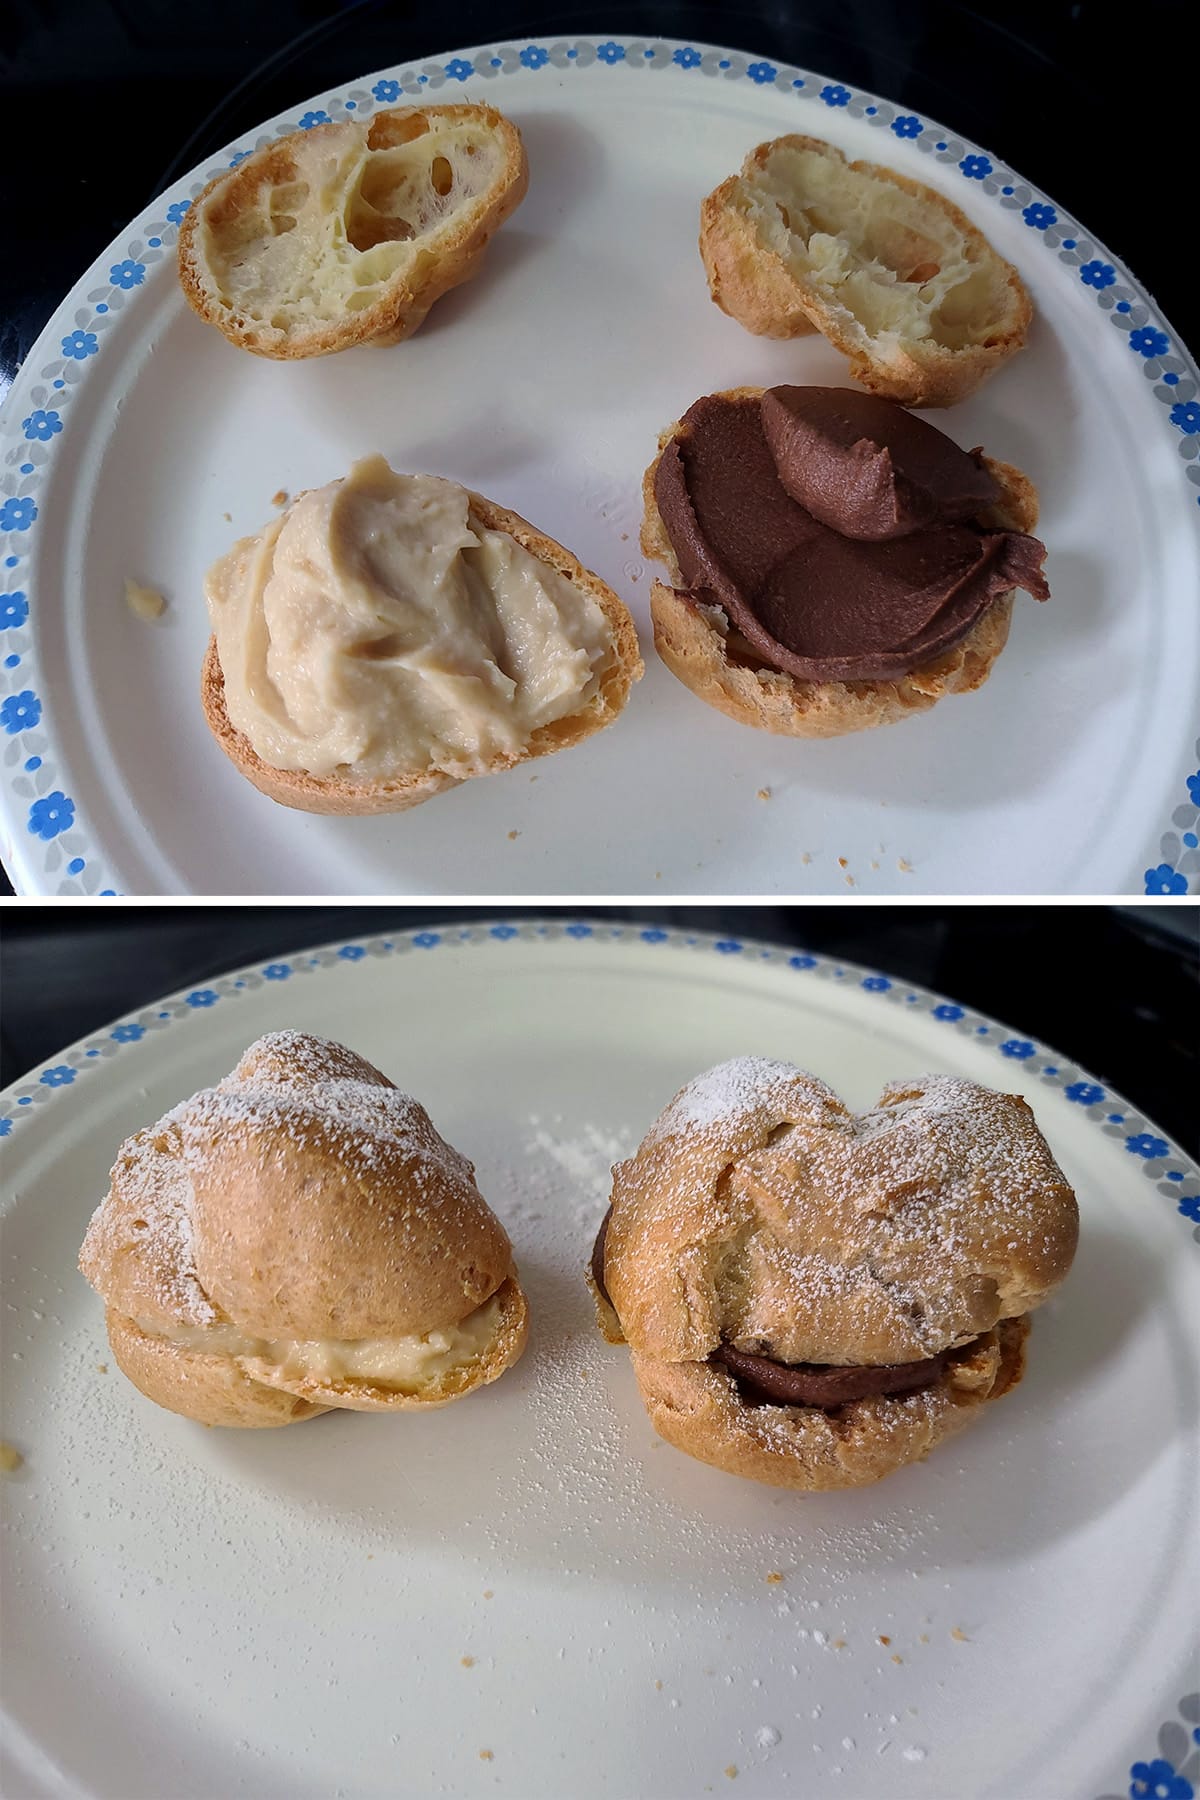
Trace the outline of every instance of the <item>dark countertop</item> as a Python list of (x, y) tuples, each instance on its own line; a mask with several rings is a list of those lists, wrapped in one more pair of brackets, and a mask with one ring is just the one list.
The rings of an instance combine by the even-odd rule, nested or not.
[[(378, 0), (209, 0), (200, 8), (171, 0), (9, 0), (0, 51), (6, 250), (0, 265), (0, 394), (56, 305), (84, 268), (156, 193), (226, 143), (287, 106), (375, 69), (478, 43), (608, 33), (713, 42), (789, 61), (879, 93), (997, 152), (1122, 258), (1186, 337), (1193, 311), (1180, 235), (1178, 171), (1188, 164), (1191, 110), (1170, 71), (1195, 65), (1200, 10), (1183, 0), (1144, 0), (1135, 13), (1090, 0), (814, 0), (800, 8), (764, 0), (738, 6), (669, 0), (657, 5), (452, 0), (438, 9), (397, 7)], [(56, 174), (46, 176), (46, 145), (63, 154)]]
[(10, 908), (0, 938), (0, 982), (5, 1000), (0, 1030), (0, 1085), (7, 1085), (78, 1038), (172, 990), (199, 984), (239, 966), (279, 958), (305, 947), (453, 920), (557, 915), (654, 921), (827, 952), (933, 989), (1046, 1043), (1119, 1092), (1194, 1155), (1200, 1148), (1194, 1095), (1200, 1090), (1200, 1041), (1195, 1030), (1199, 912), (1177, 908), (971, 906), (653, 907), (456, 907), (432, 906)]

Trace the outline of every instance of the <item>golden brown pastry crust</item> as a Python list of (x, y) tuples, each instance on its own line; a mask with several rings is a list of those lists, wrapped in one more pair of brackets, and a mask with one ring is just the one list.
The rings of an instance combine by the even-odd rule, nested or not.
[[(896, 722), (929, 709), (945, 695), (972, 692), (985, 682), (1008, 637), (1014, 595), (1000, 595), (962, 639), (936, 659), (894, 680), (805, 683), (785, 672), (763, 667), (754, 656), (743, 656), (728, 638), (728, 622), (718, 605), (697, 604), (682, 588), (682, 575), (655, 500), (654, 481), (663, 448), (688, 428), (678, 421), (659, 436), (659, 451), (643, 478), (644, 516), (640, 544), (647, 557), (667, 566), (673, 586), (655, 581), (650, 597), (655, 649), (671, 672), (702, 700), (739, 722), (779, 735), (825, 738)], [(1030, 480), (1013, 466), (985, 455), (983, 462), (1004, 491), (1001, 503), (980, 516), (979, 523), (1031, 533), (1038, 519), (1037, 494)], [(733, 401), (761, 397), (763, 388), (745, 387), (725, 391), (720, 397)]]
[[(613, 636), (613, 651), (594, 696), (580, 712), (539, 729), (516, 756), (496, 755), (482, 774), (493, 774), (528, 760), (572, 746), (614, 722), (626, 704), (632, 684), (645, 673), (632, 616), (617, 595), (569, 551), (515, 513), (472, 492), (471, 513), (485, 529), (509, 534), (518, 544), (592, 597), (602, 610)], [(390, 778), (365, 780), (335, 775), (317, 777), (306, 772), (277, 769), (263, 762), (228, 716), (215, 635), (209, 641), (202, 670), (201, 695), (206, 721), (221, 748), (243, 775), (267, 797), (292, 808), (318, 814), (365, 815), (403, 811), (461, 783), (437, 770), (420, 770)]]
[[(331, 1407), (388, 1412), (441, 1405), (495, 1379), (521, 1355), (529, 1320), (507, 1235), (476, 1189), (473, 1166), (440, 1137), (423, 1109), (354, 1052), (310, 1034), (280, 1031), (257, 1041), (225, 1081), (195, 1096), (121, 1146), (108, 1195), (91, 1222), (79, 1258), (82, 1272), (103, 1297), (114, 1356), (136, 1386), (157, 1402), (207, 1424), (269, 1425), (290, 1423)], [(495, 1297), (499, 1314), (488, 1341), (466, 1361), (398, 1389), (363, 1379), (294, 1375), (258, 1354), (208, 1351), (203, 1334), (210, 1327), (232, 1326), (249, 1342), (402, 1338), (450, 1329)]]
[(179, 227), (178, 272), (184, 295), (195, 312), (237, 346), (266, 357), (287, 360), (327, 354), (363, 343), (391, 345), (414, 333), (437, 298), (474, 275), (489, 239), (521, 202), (528, 188), (528, 165), (519, 130), (490, 105), (466, 105), (394, 108), (375, 113), (366, 123), (371, 149), (406, 141), (415, 121), (428, 120), (435, 131), (438, 125), (472, 122), (493, 136), (501, 151), (501, 168), (488, 196), (464, 208), (462, 216), (391, 279), (375, 304), (302, 329), (282, 330), (261, 319), (239, 315), (220, 302), (218, 285), (205, 253), (205, 232), (237, 233), (239, 218), (252, 208), (263, 186), (283, 186), (295, 178), (295, 150), (337, 145), (358, 122), (332, 123), (290, 134), (248, 155), (233, 169), (216, 175), (192, 204)]
[[(938, 191), (885, 166), (863, 161), (850, 163), (839, 149), (820, 139), (792, 134), (759, 145), (746, 157), (741, 173), (725, 181), (701, 203), (700, 250), (714, 303), (753, 333), (782, 339), (819, 331), (850, 361), (850, 373), (865, 389), (909, 406), (941, 408), (966, 398), (1004, 361), (1024, 345), (1033, 314), (1031, 299), (1016, 269), (1004, 260), (962, 211)], [(759, 175), (779, 148), (815, 153), (833, 165), (868, 177), (919, 201), (933, 234), (954, 245), (968, 266), (992, 276), (992, 310), (980, 321), (981, 339), (956, 347), (928, 338), (869, 332), (815, 280), (804, 276), (767, 240), (747, 209), (748, 181)], [(848, 206), (843, 229), (853, 231), (852, 208)], [(824, 227), (837, 234), (836, 219)], [(795, 195), (796, 204), (803, 210), (803, 195)]]
[[(639, 1386), (655, 1427), (677, 1447), (735, 1473), (796, 1488), (857, 1485), (920, 1457), (1020, 1379), (1028, 1314), (1053, 1292), (1070, 1268), (1078, 1233), (1077, 1203), (1024, 1101), (955, 1077), (931, 1076), (890, 1084), (870, 1113), (854, 1116), (824, 1082), (786, 1063), (743, 1057), (694, 1079), (664, 1110), (633, 1157), (615, 1167), (601, 1293), (590, 1279), (602, 1332), (610, 1342), (628, 1341)], [(723, 1342), (785, 1364), (892, 1366), (950, 1353), (937, 1382), (912, 1394), (878, 1395), (830, 1409), (747, 1402), (726, 1367), (709, 1359)]]

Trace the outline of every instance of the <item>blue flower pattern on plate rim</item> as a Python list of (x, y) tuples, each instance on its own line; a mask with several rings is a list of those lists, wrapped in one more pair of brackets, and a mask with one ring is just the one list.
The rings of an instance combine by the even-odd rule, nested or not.
[(32, 691), (26, 690), (19, 693), (10, 694), (0, 705), (0, 724), (6, 733), (12, 735), (35, 728), (40, 720), (42, 711), (41, 702)]
[[(111, 1027), (107, 1035), (66, 1053), (74, 1059), (43, 1068), (0, 1096), (0, 1106), (11, 1103), (27, 1110), (66, 1092), (106, 1051), (141, 1042), (149, 1032), (181, 1023), (210, 1007), (259, 987), (263, 980), (280, 979), (313, 967), (350, 967), (367, 955), (391, 955), (413, 948), (436, 950), (446, 939), (437, 931), (423, 930), (410, 935), (396, 934), (393, 940), (328, 946), (295, 964), (275, 963), (234, 971), (217, 979), (217, 985), (153, 1004), (137, 1019), (124, 1019)], [(999, 1040), (1003, 1028), (927, 990), (915, 990), (868, 971), (781, 946), (755, 944), (758, 957), (814, 979), (855, 981), (881, 1005), (893, 1004), (907, 994), (947, 1027), (988, 1034), (1001, 1055), (1019, 1044), (1024, 1061), (1053, 1054), (1024, 1039)], [(702, 954), (742, 952), (749, 946), (740, 941), (633, 923), (612, 926), (599, 921), (525, 920), (520, 927), (506, 922), (473, 922), (449, 941), (477, 945), (521, 939), (556, 938), (582, 946), (601, 938), (645, 946), (653, 952), (668, 944)], [(1158, 1739), (1159, 1756), (1130, 1765), (1127, 1790), (1132, 1800), (1195, 1800), (1194, 1784), (1183, 1771), (1190, 1741), (1200, 1743), (1200, 1694), (1188, 1694), (1178, 1702), (1176, 1716), (1161, 1727)], [(1126, 1135), (1126, 1148), (1151, 1143), (1154, 1158), (1169, 1152), (1182, 1166), (1178, 1176), (1196, 1188), (1178, 1198), (1178, 1213), (1194, 1223), (1193, 1238), (1200, 1244), (1200, 1169), (1148, 1130)], [(1107, 1096), (1105, 1090), (1056, 1058), (1044, 1071), (1061, 1085), (1066, 1098), (1090, 1105)], [(1120, 1127), (1096, 1113), (1091, 1116), (1100, 1127), (1121, 1136), (1128, 1123), (1142, 1123), (1130, 1111), (1110, 1116)], [(0, 1113), (0, 1139), (11, 1135), (24, 1113)], [(1135, 1150), (1149, 1176), (1149, 1149)], [(1177, 1751), (1173, 1761), (1166, 1754), (1168, 1747)]]
[[(499, 45), (479, 51), (472, 61), (457, 55), (442, 65), (403, 68), (375, 80), (368, 92), (325, 96), (304, 114), (271, 122), (276, 133), (372, 111), (372, 104), (389, 105), (449, 81), (538, 69), (551, 62), (560, 70), (600, 63), (612, 67), (696, 70), (792, 91), (798, 99), (842, 109), (958, 169), (961, 176), (1007, 207), (1017, 208), (1027, 227), (1041, 235), (1046, 248), (1089, 290), (1141, 359), (1155, 398), (1166, 405), (1176, 448), (1186, 460), (1186, 478), (1200, 489), (1200, 458), (1194, 454), (1200, 431), (1200, 407), (1193, 400), (1200, 378), (1184, 350), (1153, 319), (1150, 303), (1122, 270), (1049, 202), (983, 152), (875, 96), (786, 67), (705, 46), (609, 39), (599, 44), (583, 39), (551, 44)], [(63, 376), (54, 382), (58, 430), (52, 432), (52, 453), (64, 420), (58, 409), (73, 397), (90, 360), (100, 353), (100, 334), (126, 290), (142, 285), (150, 262), (162, 257), (204, 181), (250, 154), (245, 147), (217, 164), (164, 206), (162, 222), (149, 223), (146, 245), (135, 239), (124, 257), (110, 266), (110, 296), (93, 300), (96, 330), (79, 326), (61, 339)], [(1200, 867), (1196, 846), (1170, 830), (1161, 834), (1159, 865), (1145, 869), (1146, 894), (1182, 894), (1191, 890), (1187, 870)], [(26, 531), (38, 515), (12, 503), (25, 501), (44, 473), (45, 463), (30, 473), (23, 492), (0, 503), (0, 530)], [(91, 858), (88, 886), (68, 882), (56, 891), (111, 893), (100, 857)], [(41, 757), (38, 781), (47, 785), (55, 776), (50, 759)], [(4, 617), (5, 596), (0, 596), (0, 630), (26, 623)], [(76, 829), (71, 848), (88, 848), (82, 833)], [(1181, 398), (1177, 389), (1184, 379), (1192, 386)], [(32, 646), (17, 645), (27, 658)], [(86, 862), (76, 855), (69, 866)]]

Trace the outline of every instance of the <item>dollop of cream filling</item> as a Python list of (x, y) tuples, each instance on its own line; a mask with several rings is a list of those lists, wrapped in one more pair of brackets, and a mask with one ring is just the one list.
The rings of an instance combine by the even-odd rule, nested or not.
[(160, 1325), (138, 1322), (141, 1330), (187, 1349), (269, 1364), (272, 1372), (286, 1381), (314, 1380), (330, 1386), (352, 1381), (404, 1392), (416, 1392), (480, 1358), (490, 1347), (500, 1327), (502, 1305), (499, 1292), (457, 1323), (428, 1333), (386, 1338), (293, 1340), (260, 1338), (244, 1332), (231, 1322), (204, 1326), (178, 1324), (165, 1333)]
[(579, 712), (593, 698), (614, 645), (611, 628), (598, 601), (504, 534), (489, 530), (472, 514), (467, 490), (437, 476), (400, 476), (378, 455), (356, 461), (345, 478), (299, 496), (281, 517), (235, 546), (208, 574), (206, 591), (231, 721), (267, 765), (322, 776), (375, 779), (435, 770), (463, 779), (520, 754), (538, 729)]

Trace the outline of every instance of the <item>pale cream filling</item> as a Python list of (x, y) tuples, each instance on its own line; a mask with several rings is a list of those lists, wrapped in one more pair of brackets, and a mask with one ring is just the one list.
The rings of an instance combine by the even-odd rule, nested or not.
[(227, 1322), (204, 1326), (178, 1324), (164, 1332), (159, 1324), (139, 1323), (139, 1329), (186, 1349), (268, 1364), (271, 1372), (286, 1381), (315, 1381), (327, 1386), (352, 1381), (405, 1392), (421, 1390), (482, 1357), (491, 1348), (500, 1326), (502, 1306), (499, 1292), (456, 1324), (423, 1334), (386, 1338), (294, 1340), (258, 1338)]
[(472, 514), (466, 489), (433, 476), (398, 476), (379, 455), (357, 461), (344, 479), (303, 495), (255, 537), (243, 540), (210, 571), (206, 587), (230, 720), (270, 767), (352, 779), (375, 779), (437, 771), (462, 779), (517, 758), (538, 730), (586, 708), (615, 649), (611, 627), (597, 600), (501, 532), (490, 531)]

